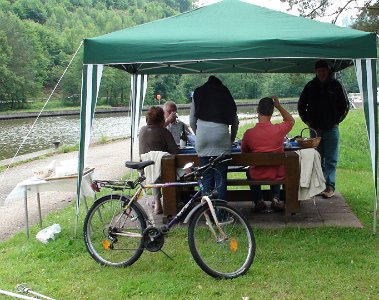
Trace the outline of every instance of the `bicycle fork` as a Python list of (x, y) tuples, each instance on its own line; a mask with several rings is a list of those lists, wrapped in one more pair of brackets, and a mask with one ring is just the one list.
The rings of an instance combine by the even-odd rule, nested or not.
[(212, 223), (209, 214), (207, 213), (203, 214), (205, 215), (206, 223), (210, 229), (211, 232), (215, 238), (217, 243), (220, 243), (224, 241), (228, 240), (228, 236), (225, 233), (221, 227), (217, 217), (216, 214), (214, 207), (211, 200), (208, 196), (203, 196), (201, 199), (201, 203), (207, 202), (207, 204), (210, 210), (212, 217), (217, 228), (221, 235), (221, 239), (220, 236), (219, 238), (215, 230), (212, 225)]

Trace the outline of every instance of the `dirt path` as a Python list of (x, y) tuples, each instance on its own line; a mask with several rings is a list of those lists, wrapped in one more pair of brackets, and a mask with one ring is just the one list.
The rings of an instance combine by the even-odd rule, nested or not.
[[(107, 144), (91, 146), (88, 155), (88, 161), (87, 165), (95, 168), (95, 178), (110, 179), (116, 179), (125, 174), (127, 170), (124, 165), (125, 161), (130, 160), (130, 140), (122, 140)], [(17, 183), (33, 176), (33, 170), (46, 166), (53, 160), (61, 161), (62, 160), (75, 159), (78, 155), (76, 151), (71, 153), (59, 154), (43, 159), (32, 161), (9, 169), (0, 185), (0, 204), (3, 203), (8, 194), (10, 193)], [(21, 198), (10, 203), (0, 207), (0, 241), (10, 237), (19, 231), (25, 229), (24, 210), (23, 199)], [(45, 192), (41, 194), (41, 205), (42, 217), (53, 211), (57, 211), (62, 208), (75, 199), (77, 193), (63, 192)], [(38, 215), (36, 195), (31, 192), (28, 196), (29, 226), (38, 222)], [(137, 150), (134, 148), (134, 158), (138, 156)], [(4, 173), (0, 172), (0, 181)]]

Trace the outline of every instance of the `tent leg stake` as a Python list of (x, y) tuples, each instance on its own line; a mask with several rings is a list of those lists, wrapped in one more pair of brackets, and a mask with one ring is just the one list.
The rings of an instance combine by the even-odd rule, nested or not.
[(0, 295), (5, 295), (11, 297), (20, 299), (33, 300), (40, 300), (40, 299), (32, 297), (26, 296), (11, 292), (3, 290), (0, 290)]
[[(22, 283), (24, 284), (18, 284), (15, 289), (17, 292), (21, 292), (27, 294), (31, 294), (40, 298), (51, 300), (56, 300), (54, 299), (49, 297), (33, 291), (29, 288), (28, 288), (26, 284)], [(37, 298), (29, 298), (32, 299), (39, 299)]]

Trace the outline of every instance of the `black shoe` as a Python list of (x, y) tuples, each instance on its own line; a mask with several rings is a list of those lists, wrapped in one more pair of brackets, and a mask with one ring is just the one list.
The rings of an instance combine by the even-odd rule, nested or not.
[(279, 199), (275, 198), (274, 197), (271, 203), (271, 208), (275, 211), (284, 211), (284, 206), (280, 201)]
[(257, 203), (256, 203), (252, 210), (254, 212), (259, 212), (263, 210), (266, 210), (267, 208), (266, 204), (264, 200), (261, 200)]

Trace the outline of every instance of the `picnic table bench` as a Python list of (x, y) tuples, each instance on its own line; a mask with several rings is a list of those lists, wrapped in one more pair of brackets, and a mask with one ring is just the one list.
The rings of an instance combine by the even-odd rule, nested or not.
[[(283, 180), (251, 180), (246, 178), (230, 179), (227, 180), (227, 186), (246, 186), (246, 189), (232, 190), (228, 189), (227, 194), (227, 198), (228, 202), (239, 201), (251, 201), (251, 192), (248, 186), (253, 185), (262, 185), (281, 184), (283, 188), (281, 192), (285, 201), (285, 218), (299, 211), (300, 207), (298, 196), (300, 173), (299, 158), (295, 151), (286, 151), (283, 153), (231, 153), (232, 160), (229, 163), (229, 171), (234, 171), (246, 172), (244, 168), (251, 165), (262, 166), (271, 166), (284, 165), (287, 174)], [(197, 154), (179, 154), (165, 156), (162, 160), (162, 166), (161, 179), (163, 183), (177, 181), (177, 168), (182, 168), (187, 162), (194, 162), (195, 166), (199, 166), (199, 160)], [(177, 206), (179, 202), (186, 202), (193, 193), (193, 188), (183, 187), (168, 187), (163, 189), (163, 208), (164, 220), (173, 216), (177, 213)]]

